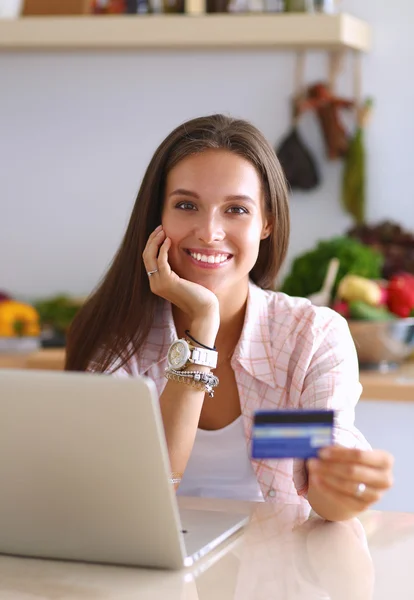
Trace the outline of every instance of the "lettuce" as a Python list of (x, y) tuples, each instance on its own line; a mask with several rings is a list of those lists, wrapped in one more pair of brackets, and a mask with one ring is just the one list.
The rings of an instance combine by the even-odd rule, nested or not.
[(346, 274), (353, 274), (372, 279), (380, 279), (384, 259), (382, 254), (373, 248), (369, 247), (354, 239), (347, 237), (341, 236), (320, 241), (315, 248), (295, 258), (290, 272), (285, 279), (280, 290), (288, 295), (306, 297), (320, 290), (323, 284), (329, 262), (332, 258), (337, 257), (341, 263), (333, 290), (332, 299), (336, 294), (336, 290), (339, 282)]

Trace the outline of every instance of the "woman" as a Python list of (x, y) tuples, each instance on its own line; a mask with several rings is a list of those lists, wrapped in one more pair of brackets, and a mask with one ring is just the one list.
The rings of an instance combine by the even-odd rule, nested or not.
[[(75, 318), (67, 341), (67, 370), (92, 370), (120, 375), (145, 375), (152, 378), (157, 386), (169, 455), (174, 481), (181, 482), (178, 493), (300, 503), (306, 498), (317, 513), (328, 520), (344, 520), (356, 515), (380, 498), (392, 481), (392, 457), (384, 451), (372, 450), (354, 426), (354, 408), (360, 394), (356, 351), (345, 320), (331, 309), (313, 307), (308, 300), (270, 291), (286, 253), (289, 236), (289, 216), (287, 191), (282, 169), (270, 145), (256, 128), (244, 121), (217, 115), (188, 121), (174, 130), (160, 145), (147, 168), (123, 241), (105, 278)], [(253, 410), (287, 408), (334, 409), (336, 414), (335, 445), (320, 452), (320, 457), (306, 462), (249, 460)]]

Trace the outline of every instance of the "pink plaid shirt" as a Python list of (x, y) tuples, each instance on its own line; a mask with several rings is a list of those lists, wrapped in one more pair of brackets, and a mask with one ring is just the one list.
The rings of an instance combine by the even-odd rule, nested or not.
[[(237, 384), (249, 457), (251, 444), (253, 412), (258, 409), (274, 410), (283, 409), (335, 409), (335, 422), (334, 435), (335, 443), (348, 447), (371, 448), (354, 424), (354, 410), (362, 390), (359, 378), (356, 350), (345, 319), (331, 309), (314, 307), (307, 299), (291, 297), (279, 292), (265, 291), (250, 282), (245, 320), (242, 332), (231, 361)], [(160, 395), (166, 384), (164, 373), (168, 348), (177, 337), (170, 304), (165, 301), (156, 315), (154, 324), (139, 356), (131, 360), (127, 366), (117, 370), (115, 375), (144, 375), (152, 379)], [(252, 460), (252, 465), (265, 500), (290, 503), (301, 503), (307, 491), (307, 475), (303, 461), (290, 459), (278, 460)]]

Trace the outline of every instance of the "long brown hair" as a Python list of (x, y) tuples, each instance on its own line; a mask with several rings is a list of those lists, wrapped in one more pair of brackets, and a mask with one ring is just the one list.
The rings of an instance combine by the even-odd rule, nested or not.
[(93, 360), (93, 370), (108, 371), (117, 362), (117, 367), (126, 363), (134, 354), (138, 354), (152, 326), (156, 307), (160, 299), (151, 292), (142, 258), (142, 254), (150, 233), (160, 224), (166, 178), (169, 171), (179, 162), (187, 156), (210, 149), (225, 149), (235, 153), (248, 160), (254, 165), (262, 181), (266, 211), (273, 223), (272, 234), (261, 242), (257, 261), (250, 274), (252, 281), (262, 288), (269, 288), (273, 285), (287, 251), (290, 228), (287, 187), (282, 169), (272, 148), (263, 135), (250, 123), (218, 114), (194, 119), (184, 123), (171, 132), (157, 149), (146, 171), (122, 242), (105, 276), (77, 314), (68, 332), (65, 370), (86, 371)]

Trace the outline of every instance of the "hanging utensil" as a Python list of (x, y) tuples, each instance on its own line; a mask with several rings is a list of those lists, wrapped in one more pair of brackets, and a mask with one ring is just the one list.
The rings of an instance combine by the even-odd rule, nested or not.
[(287, 180), (291, 189), (310, 190), (318, 186), (320, 182), (320, 178), (316, 162), (309, 149), (304, 142), (299, 132), (298, 127), (299, 120), (302, 113), (300, 109), (300, 102), (303, 92), (304, 64), (304, 52), (300, 52), (297, 56), (296, 64), (295, 83), (295, 96), (292, 102), (292, 120), (291, 127), (287, 135), (284, 137), (275, 150), (284, 171)]

